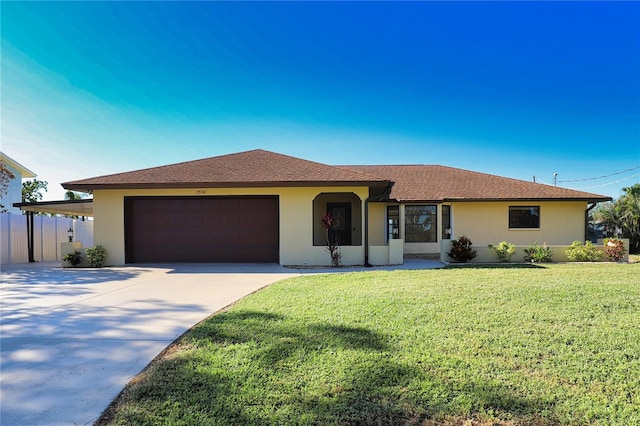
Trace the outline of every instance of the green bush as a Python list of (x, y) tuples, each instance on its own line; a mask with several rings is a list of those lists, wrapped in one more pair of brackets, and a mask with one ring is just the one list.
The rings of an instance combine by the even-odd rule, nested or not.
[(82, 255), (80, 251), (74, 250), (76, 251), (70, 252), (68, 253), (63, 256), (62, 260), (68, 263), (73, 267), (77, 267), (82, 261)]
[(586, 241), (584, 244), (580, 241), (574, 241), (569, 248), (565, 252), (569, 261), (576, 262), (596, 262), (601, 260), (603, 253), (590, 241)]
[(446, 254), (451, 258), (458, 262), (466, 262), (471, 260), (477, 256), (477, 251), (471, 248), (472, 244), (471, 240), (467, 236), (462, 236), (455, 240), (451, 240), (451, 250)]
[(512, 256), (516, 253), (516, 249), (515, 245), (504, 241), (498, 244), (497, 246), (491, 243), (487, 246), (493, 249), (496, 253), (498, 257), (501, 262), (509, 262)]
[(524, 249), (525, 253), (524, 259), (526, 262), (537, 263), (547, 263), (552, 261), (552, 253), (551, 248), (544, 243), (541, 247), (537, 242)]
[(87, 259), (89, 263), (92, 267), (101, 267), (103, 262), (106, 257), (106, 250), (102, 245), (98, 245), (93, 248), (88, 248), (86, 251)]
[(621, 239), (611, 238), (609, 239), (604, 239), (605, 250), (605, 254), (608, 260), (617, 262), (622, 260), (624, 258), (625, 250), (624, 243)]

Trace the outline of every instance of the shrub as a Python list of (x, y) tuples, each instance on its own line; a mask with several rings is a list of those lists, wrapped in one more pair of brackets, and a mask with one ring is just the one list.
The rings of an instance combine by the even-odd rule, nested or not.
[(569, 261), (576, 262), (593, 262), (600, 261), (602, 257), (603, 253), (590, 241), (586, 241), (584, 244), (580, 241), (574, 241), (569, 248), (565, 252)]
[(471, 260), (477, 256), (477, 251), (471, 248), (472, 244), (471, 240), (467, 236), (462, 236), (455, 240), (451, 240), (451, 250), (446, 254), (451, 258), (458, 262), (466, 262)]
[(525, 253), (524, 259), (526, 262), (539, 263), (546, 263), (551, 262), (552, 252), (550, 247), (548, 247), (545, 242), (541, 247), (537, 242), (524, 249)]
[(77, 267), (82, 261), (82, 253), (76, 250), (68, 253), (63, 256), (62, 260), (68, 263), (73, 267)]
[(503, 241), (496, 246), (491, 243), (487, 246), (493, 249), (496, 253), (498, 257), (501, 262), (509, 262), (511, 258), (516, 252), (516, 248), (514, 244), (511, 244), (505, 241)]
[(87, 259), (89, 263), (92, 267), (101, 267), (103, 262), (106, 257), (106, 250), (102, 245), (98, 245), (93, 248), (88, 248), (86, 251)]
[(624, 243), (621, 239), (611, 238), (609, 239), (604, 239), (605, 250), (605, 254), (608, 260), (617, 262), (622, 260), (624, 258), (625, 250)]
[(334, 219), (329, 212), (322, 216), (321, 222), (325, 230), (326, 238), (327, 251), (329, 252), (333, 268), (334, 267), (339, 267), (341, 261), (340, 242), (338, 237), (333, 231), (334, 223)]

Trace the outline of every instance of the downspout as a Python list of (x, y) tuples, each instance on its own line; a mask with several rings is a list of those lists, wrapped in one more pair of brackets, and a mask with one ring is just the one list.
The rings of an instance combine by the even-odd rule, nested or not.
[(597, 203), (592, 203), (592, 205), (588, 207), (587, 208), (585, 211), (585, 232), (584, 241), (586, 242), (588, 239), (588, 229), (589, 221), (588, 219), (589, 213), (595, 206), (596, 208)]
[(369, 262), (369, 239), (368, 235), (369, 225), (369, 203), (372, 201), (380, 201), (384, 199), (388, 199), (389, 196), (394, 183), (391, 181), (385, 190), (382, 194), (376, 196), (372, 196), (368, 197), (365, 201), (365, 211), (364, 234), (364, 247), (365, 251), (364, 258), (364, 267), (373, 267)]

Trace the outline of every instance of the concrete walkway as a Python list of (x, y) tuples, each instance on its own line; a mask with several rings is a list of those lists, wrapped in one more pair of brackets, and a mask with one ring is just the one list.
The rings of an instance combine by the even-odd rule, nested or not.
[(199, 321), (239, 299), (275, 281), (298, 275), (362, 270), (421, 269), (443, 266), (437, 262), (421, 261), (408, 261), (405, 265), (395, 268), (290, 269), (278, 265), (250, 264), (235, 265), (215, 264), (193, 264), (120, 267), (97, 269), (62, 269), (55, 263), (3, 266), (0, 290), (1, 303), (0, 346), (0, 425), (84, 425), (93, 423), (123, 387), (169, 344)]

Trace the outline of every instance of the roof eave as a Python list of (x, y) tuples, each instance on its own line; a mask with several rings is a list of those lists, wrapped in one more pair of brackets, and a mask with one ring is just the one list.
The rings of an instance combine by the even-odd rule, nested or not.
[(0, 160), (11, 166), (20, 172), (22, 179), (34, 178), (38, 176), (36, 173), (30, 170), (15, 160), (5, 154), (0, 152)]
[(540, 202), (547, 201), (582, 201), (592, 203), (612, 201), (612, 197), (535, 197), (531, 198), (523, 197), (487, 198), (462, 198), (448, 197), (441, 200), (445, 202), (502, 202), (506, 201), (517, 202), (523, 202), (536, 201)]
[(364, 186), (385, 185), (390, 182), (386, 180), (378, 181), (284, 181), (262, 182), (183, 182), (161, 183), (115, 183), (103, 184), (81, 183), (67, 182), (62, 184), (63, 189), (85, 192), (92, 192), (96, 190), (125, 189), (174, 189), (197, 188), (238, 188), (291, 187), (312, 187), (335, 186)]

